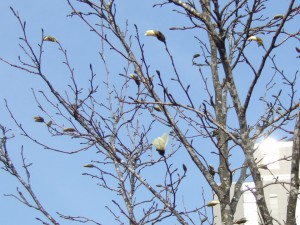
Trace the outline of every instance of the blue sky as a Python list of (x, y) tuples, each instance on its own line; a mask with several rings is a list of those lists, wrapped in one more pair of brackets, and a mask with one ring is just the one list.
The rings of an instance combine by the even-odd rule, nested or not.
[[(0, 62), (0, 122), (12, 130), (16, 137), (9, 144), (12, 158), (20, 163), (20, 149), (23, 144), (27, 162), (32, 162), (31, 173), (33, 187), (41, 201), (50, 212), (60, 211), (68, 215), (79, 215), (89, 217), (107, 224), (115, 224), (104, 206), (111, 204), (111, 194), (98, 187), (95, 181), (80, 174), (88, 171), (81, 166), (98, 157), (94, 152), (84, 153), (68, 156), (45, 150), (20, 135), (20, 132), (11, 120), (8, 112), (5, 107), (4, 98), (8, 101), (9, 106), (19, 123), (33, 135), (55, 147), (60, 147), (66, 150), (76, 149), (78, 143), (62, 138), (50, 138), (45, 127), (33, 122), (33, 117), (42, 113), (34, 102), (32, 90), (38, 91), (46, 87), (38, 77), (10, 67)], [(98, 53), (100, 45), (99, 39), (77, 18), (65, 17), (71, 10), (65, 1), (59, 0), (46, 1), (42, 0), (32, 0), (24, 1), (11, 0), (0, 2), (0, 28), (2, 32), (0, 39), (0, 56), (16, 63), (18, 54), (24, 57), (18, 45), (20, 43), (21, 29), (9, 6), (13, 7), (27, 23), (27, 31), (29, 35), (29, 39), (36, 48), (41, 39), (41, 31), (43, 27), (45, 35), (52, 35), (56, 37), (67, 51), (70, 56), (70, 61), (81, 84), (87, 82), (89, 71), (89, 64), (93, 63), (96, 73), (101, 74), (104, 70), (101, 64)], [(174, 12), (169, 14), (170, 7), (152, 8), (153, 4), (160, 1), (150, 1), (128, 0), (119, 3), (117, 19), (124, 25), (127, 18), (129, 25), (129, 31), (134, 31), (133, 24), (137, 24), (139, 28), (141, 39), (145, 45), (145, 52), (154, 74), (157, 68), (163, 75), (171, 75), (169, 61), (166, 55), (163, 45), (155, 39), (142, 36), (147, 29), (157, 29), (163, 31), (167, 38), (167, 42), (173, 54), (180, 74), (186, 74), (185, 84), (200, 84), (194, 88), (195, 99), (199, 98), (199, 105), (203, 99), (201, 81), (196, 68), (191, 67), (191, 56), (200, 50), (193, 36), (197, 34), (192, 31), (180, 32), (167, 30), (171, 27), (187, 23), (181, 16)], [(20, 185), (10, 176), (0, 170), (0, 213), (0, 224), (12, 225), (21, 224), (40, 224), (34, 218), (40, 215), (11, 198), (3, 196), (3, 194), (16, 193), (16, 187)], [(69, 79), (66, 68), (61, 62), (63, 58), (53, 43), (45, 43), (44, 71), (54, 83), (59, 90), (66, 90)], [(197, 205), (194, 200), (202, 201), (201, 196), (202, 179), (192, 179), (201, 175), (190, 166), (189, 171), (190, 175), (183, 185), (183, 189), (195, 194), (185, 196), (186, 204)], [(293, 74), (298, 67), (297, 61), (285, 55), (295, 55), (294, 48), (296, 42), (291, 42), (282, 53), (275, 57), (284, 65), (284, 70)], [(114, 53), (108, 53), (108, 61), (112, 74), (122, 72), (123, 65), (121, 60), (116, 60)], [(254, 42), (248, 52), (253, 55), (251, 59), (255, 62), (262, 53), (262, 49), (258, 49)], [(240, 85), (240, 90), (243, 91), (243, 83), (247, 78), (247, 73), (241, 67), (237, 81)], [(187, 160), (187, 153), (174, 157), (174, 165), (181, 169), (181, 164)], [(282, 5), (276, 3), (269, 12), (270, 16), (282, 13)], [(198, 145), (210, 152), (210, 145), (201, 139)], [(263, 110), (263, 105), (255, 105), (252, 111)], [(150, 174), (149, 179), (157, 179), (157, 172)], [(204, 185), (206, 189), (206, 195), (210, 197), (210, 190)], [(255, 115), (248, 116), (250, 120), (256, 120)], [(212, 157), (209, 162), (213, 165), (216, 158)], [(267, 44), (271, 39), (267, 36), (264, 40)], [(153, 131), (149, 140), (157, 136)], [(158, 136), (164, 132), (159, 129)], [(265, 72), (272, 74), (272, 70)], [(176, 86), (169, 88), (176, 90)], [(68, 224), (64, 220), (61, 224)]]

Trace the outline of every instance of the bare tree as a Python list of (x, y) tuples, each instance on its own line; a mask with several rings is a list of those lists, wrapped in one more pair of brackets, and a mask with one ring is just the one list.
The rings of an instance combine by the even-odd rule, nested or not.
[[(8, 111), (25, 136), (40, 146), (66, 155), (95, 150), (99, 153), (97, 158), (84, 166), (91, 171), (84, 174), (98, 180), (100, 186), (122, 197), (122, 201), (114, 199), (108, 209), (119, 224), (167, 224), (176, 219), (178, 224), (214, 224), (214, 219), (206, 208), (219, 203), (215, 201), (208, 203), (206, 198), (195, 207), (181, 202), (181, 189), (183, 183), (188, 177), (188, 169), (193, 165), (199, 170), (220, 202), (222, 221), (225, 225), (233, 224), (238, 201), (243, 193), (241, 186), (249, 176), (255, 184), (254, 194), (261, 217), (260, 224), (283, 224), (283, 221), (274, 221), (266, 202), (263, 182), (254, 152), (257, 141), (279, 131), (282, 136), (293, 135), (292, 168), (286, 224), (294, 225), (299, 183), (299, 146), (300, 130), (299, 97), (297, 93), (298, 71), (285, 73), (283, 64), (276, 58), (288, 44), (299, 41), (300, 33), (298, 23), (300, 11), (299, 3), (294, 0), (285, 1), (282, 14), (268, 16), (274, 1), (262, 0), (248, 1), (244, 0), (226, 1), (211, 0), (188, 1), (170, 0), (155, 4), (156, 8), (167, 8), (178, 16), (182, 16), (183, 25), (169, 28), (173, 33), (194, 31), (192, 36), (197, 42), (198, 53), (190, 53), (191, 63), (202, 83), (190, 82), (178, 65), (181, 56), (171, 53), (176, 47), (168, 44), (168, 38), (163, 31), (153, 30), (141, 31), (138, 24), (128, 24), (118, 20), (118, 1), (67, 0), (71, 12), (68, 16), (78, 18), (101, 40), (100, 57), (106, 76), (100, 75), (100, 82), (92, 64), (87, 85), (81, 85), (63, 43), (54, 36), (46, 36), (42, 30), (40, 43), (30, 42), (25, 23), (15, 9), (11, 10), (19, 22), (23, 34), (20, 45), (26, 59), (19, 57), (19, 62), (12, 62), (0, 57), (2, 62), (39, 77), (47, 86), (48, 90), (34, 90), (33, 95), (41, 114), (34, 117), (35, 122), (44, 124), (53, 138), (60, 136), (71, 137), (70, 141), (81, 139), (79, 150), (69, 151), (55, 148), (34, 138), (17, 120), (8, 106)], [(13, 196), (26, 205), (39, 211), (44, 217), (38, 219), (44, 224), (58, 224), (61, 219), (98, 224), (103, 223), (83, 216), (71, 216), (60, 213), (52, 216), (39, 201), (30, 184), (30, 171), (22, 153), (23, 165), (26, 175), (22, 177), (10, 157), (8, 142), (12, 137), (2, 124), (2, 133), (0, 159), (4, 170), (16, 177), (29, 194), (25, 196), (20, 190)], [(47, 43), (56, 45), (71, 78), (67, 90), (59, 91), (45, 73), (44, 47)], [(150, 63), (141, 36), (145, 34), (157, 38), (155, 44), (164, 50), (167, 69), (158, 69)], [(107, 60), (110, 51), (122, 62), (123, 71), (116, 75), (109, 72), (114, 65)], [(187, 152), (190, 160), (179, 169), (172, 164), (172, 159)], [(164, 175), (155, 180), (149, 178), (149, 171), (160, 168)], [(285, 57), (298, 57), (300, 49), (296, 46), (294, 51)], [(201, 149), (202, 142), (210, 142), (211, 150)], [(232, 163), (238, 156), (240, 160), (238, 165)], [(235, 180), (234, 193), (229, 194)], [(149, 138), (153, 133), (157, 134), (155, 139)], [(201, 175), (191, 180), (202, 180)], [(265, 110), (257, 110), (258, 104)], [(292, 130), (290, 124), (296, 124)]]

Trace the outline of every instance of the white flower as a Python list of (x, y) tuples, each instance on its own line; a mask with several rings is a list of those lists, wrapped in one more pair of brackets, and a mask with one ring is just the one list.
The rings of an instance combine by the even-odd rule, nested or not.
[(156, 148), (160, 155), (164, 155), (165, 151), (167, 145), (169, 140), (169, 136), (168, 133), (163, 133), (161, 137), (156, 137), (158, 138), (154, 139), (152, 143)]
[(259, 37), (256, 36), (252, 36), (250, 37), (246, 40), (251, 41), (256, 41), (258, 45), (259, 46), (263, 45), (263, 40)]
[(162, 34), (162, 32), (155, 30), (147, 30), (145, 34), (145, 36), (154, 36), (159, 40), (163, 42), (167, 41), (166, 40), (165, 36)]

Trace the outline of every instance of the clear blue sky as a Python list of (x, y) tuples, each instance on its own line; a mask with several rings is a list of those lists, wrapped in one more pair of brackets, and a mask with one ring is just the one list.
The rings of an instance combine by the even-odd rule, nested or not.
[[(68, 215), (76, 215), (90, 217), (106, 224), (115, 224), (104, 206), (111, 204), (112, 197), (110, 193), (98, 187), (95, 181), (80, 174), (88, 171), (81, 166), (98, 156), (93, 152), (69, 156), (45, 150), (24, 138), (11, 120), (5, 107), (4, 98), (8, 101), (10, 108), (18, 120), (31, 134), (52, 145), (67, 150), (71, 150), (78, 147), (77, 143), (61, 138), (52, 139), (48, 134), (45, 128), (34, 122), (32, 117), (41, 113), (34, 101), (31, 88), (38, 91), (46, 87), (38, 77), (10, 67), (0, 62), (0, 122), (12, 130), (17, 137), (10, 142), (9, 148), (13, 159), (20, 163), (20, 149), (23, 144), (27, 162), (32, 162), (31, 171), (32, 186), (46, 209), (53, 213), (59, 211)], [(101, 73), (103, 68), (99, 61), (98, 53), (100, 45), (99, 41), (79, 19), (66, 17), (71, 10), (65, 1), (59, 0), (46, 1), (42, 0), (30, 0), (24, 1), (11, 0), (0, 2), (0, 56), (17, 63), (17, 56), (21, 54), (21, 50), (18, 45), (21, 34), (21, 28), (8, 6), (13, 7), (27, 23), (27, 31), (31, 42), (36, 48), (41, 38), (41, 29), (43, 28), (46, 35), (53, 35), (60, 41), (71, 57), (70, 60), (77, 74), (88, 74), (90, 62), (94, 65), (97, 73)], [(128, 0), (119, 2), (117, 19), (124, 25), (127, 18), (130, 32), (134, 30), (133, 24), (137, 24), (139, 28), (141, 39), (145, 44), (145, 51), (150, 60), (153, 74), (157, 68), (163, 73), (168, 74), (169, 64), (163, 45), (154, 39), (142, 36), (147, 29), (157, 29), (163, 31), (172, 52), (176, 56), (175, 61), (181, 74), (186, 74), (186, 83), (201, 83), (200, 77), (197, 73), (197, 69), (191, 67), (191, 56), (199, 51), (199, 47), (195, 47), (197, 42), (193, 37), (193, 32), (179, 32), (167, 30), (171, 27), (186, 23), (177, 13), (169, 13), (170, 7), (160, 8), (151, 8), (157, 1)], [(10, 225), (25, 224), (41, 224), (33, 218), (41, 215), (19, 203), (15, 199), (3, 196), (3, 194), (15, 194), (18, 184), (15, 179), (2, 171), (0, 171), (0, 224)], [(62, 58), (57, 50), (57, 46), (51, 43), (46, 43), (44, 60), (46, 62), (45, 72), (61, 91), (67, 89), (68, 78), (65, 67), (61, 64)], [(185, 197), (186, 204), (195, 204), (195, 199), (202, 202), (201, 193), (201, 180), (193, 179), (193, 175), (199, 177), (199, 173), (189, 168), (190, 177), (186, 181), (183, 188), (193, 194)], [(295, 43), (291, 43), (282, 54), (277, 56), (281, 62), (288, 64), (284, 69), (293, 73), (298, 68), (297, 61), (292, 61), (284, 55), (293, 54)], [(113, 67), (110, 72), (121, 73), (124, 66), (111, 55), (109, 62)], [(184, 152), (182, 156), (177, 156), (172, 163), (180, 169), (183, 161), (188, 160)], [(269, 15), (282, 13), (282, 6), (278, 3), (272, 9)], [(253, 61), (259, 55), (261, 50), (252, 44)], [(238, 82), (243, 83), (247, 72), (240, 70), (240, 78)], [(201, 148), (210, 148), (210, 144), (200, 141)], [(195, 88), (195, 94), (199, 96), (199, 103), (203, 98), (200, 91)], [(154, 172), (149, 179), (155, 179), (158, 173)], [(152, 131), (150, 140), (157, 135)], [(210, 197), (210, 191), (206, 188), (206, 195)], [(86, 82), (86, 78), (82, 78), (81, 82)], [(214, 164), (215, 157), (209, 163)], [(69, 224), (64, 221), (59, 221), (63, 224)], [(159, 130), (158, 135), (164, 132)]]

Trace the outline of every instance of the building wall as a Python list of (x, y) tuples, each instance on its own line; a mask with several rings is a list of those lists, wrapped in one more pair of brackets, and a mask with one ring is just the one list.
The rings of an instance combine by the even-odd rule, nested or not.
[[(255, 153), (256, 159), (259, 165), (267, 165), (268, 169), (259, 169), (265, 185), (269, 185), (264, 189), (268, 207), (272, 216), (283, 224), (286, 219), (286, 214), (287, 198), (289, 189), (290, 175), (290, 165), (292, 145), (292, 141), (284, 142), (271, 142), (255, 146), (257, 149)], [(235, 216), (235, 221), (245, 216), (248, 220), (244, 225), (259, 225), (260, 218), (254, 196), (250, 190), (254, 188), (254, 182), (247, 182), (243, 184), (242, 188), (245, 192), (239, 201)], [(215, 215), (215, 224), (221, 225), (220, 207), (215, 207), (214, 211)], [(300, 207), (297, 207), (297, 224), (300, 224)]]

